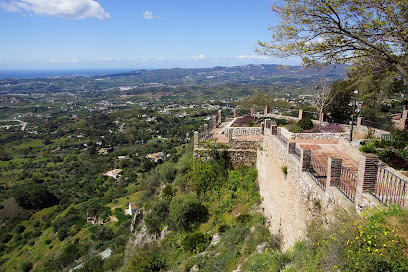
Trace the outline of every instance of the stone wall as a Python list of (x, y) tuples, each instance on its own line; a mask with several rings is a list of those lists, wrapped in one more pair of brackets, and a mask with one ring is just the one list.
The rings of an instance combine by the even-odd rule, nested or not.
[(229, 149), (245, 149), (256, 150), (259, 146), (259, 141), (243, 141), (229, 140), (228, 144)]
[(345, 132), (339, 133), (293, 133), (283, 127), (278, 127), (279, 131), (289, 140), (304, 139), (347, 139), (349, 134), (350, 133)]
[(232, 136), (247, 136), (262, 135), (263, 133), (263, 131), (261, 127), (232, 127), (228, 128), (228, 133), (232, 133)]
[[(217, 150), (221, 152), (227, 151), (232, 164), (234, 167), (242, 164), (250, 166), (255, 164), (256, 162), (257, 154), (256, 150), (250, 150), (228, 149), (219, 149), (221, 150)], [(194, 153), (193, 155), (194, 159), (201, 159), (205, 161), (209, 159), (210, 159), (210, 153), (212, 150), (205, 149), (201, 148), (196, 148), (194, 149)]]
[[(322, 210), (331, 210), (333, 207), (333, 203), (340, 203), (345, 206), (354, 206), (337, 189), (331, 187), (324, 192), (307, 173), (303, 172), (299, 160), (293, 155), (287, 153), (287, 147), (282, 144), (275, 136), (265, 136), (262, 142), (262, 148), (258, 150), (257, 159), (258, 178), (265, 216), (271, 221), (270, 227), (271, 233), (283, 235), (283, 248), (288, 248), (293, 246), (297, 240), (305, 234), (307, 223), (320, 214)], [(285, 176), (282, 170), (283, 165), (287, 167), (287, 176)]]
[(389, 132), (382, 130), (370, 127), (369, 127), (362, 125), (358, 125), (354, 127), (356, 128), (355, 129), (356, 133), (363, 135), (368, 135), (366, 134), (372, 133), (374, 137), (379, 137), (384, 134), (390, 134)]

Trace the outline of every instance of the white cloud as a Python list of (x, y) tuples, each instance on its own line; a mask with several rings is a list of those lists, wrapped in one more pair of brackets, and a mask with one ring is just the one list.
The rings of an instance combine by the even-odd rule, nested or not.
[(79, 63), (80, 60), (78, 58), (74, 58), (68, 61), (70, 63)]
[(106, 57), (104, 58), (100, 58), (99, 61), (102, 62), (115, 62), (120, 60), (118, 58)]
[(201, 54), (200, 55), (192, 57), (192, 59), (197, 60), (201, 60), (205, 59), (205, 55)]
[(243, 55), (236, 57), (239, 59), (254, 60), (267, 60), (270, 58), (267, 56), (252, 55), (250, 56)]
[(147, 10), (143, 13), (142, 17), (143, 15), (143, 18), (148, 20), (155, 19), (161, 19), (161, 17), (156, 15), (153, 15), (153, 12)]
[(100, 19), (100, 20), (109, 19), (110, 15), (106, 12), (104, 10), (98, 2), (91, 0), (12, 0), (7, 2), (3, 1), (0, 2), (0, 8), (6, 11), (11, 12), (19, 12), (21, 11), (32, 12), (37, 15), (42, 16), (54, 16), (71, 19), (81, 19), (94, 17)]

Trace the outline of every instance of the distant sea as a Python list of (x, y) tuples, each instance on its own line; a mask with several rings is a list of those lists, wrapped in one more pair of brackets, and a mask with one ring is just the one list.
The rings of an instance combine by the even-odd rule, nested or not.
[(37, 78), (48, 77), (65, 76), (84, 75), (90, 75), (92, 76), (108, 74), (114, 74), (133, 71), (142, 69), (9, 69), (11, 70), (0, 69), (0, 79), (12, 78), (21, 79)]

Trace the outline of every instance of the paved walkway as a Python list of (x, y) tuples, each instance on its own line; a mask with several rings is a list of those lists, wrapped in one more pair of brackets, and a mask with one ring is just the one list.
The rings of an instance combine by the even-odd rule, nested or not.
[(310, 149), (313, 158), (315, 159), (327, 169), (328, 157), (338, 157), (342, 159), (342, 164), (352, 172), (356, 175), (358, 175), (358, 163), (354, 160), (339, 147), (337, 140), (295, 140), (298, 146), (303, 149)]

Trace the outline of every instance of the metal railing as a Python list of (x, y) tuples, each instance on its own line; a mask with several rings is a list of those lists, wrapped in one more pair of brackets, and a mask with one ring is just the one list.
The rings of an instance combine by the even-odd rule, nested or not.
[(374, 190), (370, 193), (374, 196), (379, 200), (387, 205), (394, 204), (404, 206), (407, 201), (408, 187), (408, 183), (394, 174), (389, 171), (382, 166), (376, 163), (373, 163), (378, 167), (377, 172), (377, 178)]
[(279, 140), (286, 146), (287, 146), (288, 140), (284, 135), (283, 137), (283, 135), (277, 128), (276, 133), (276, 135)]
[(324, 190), (325, 190), (327, 175), (327, 171), (325, 167), (316, 160), (310, 155), (306, 155), (310, 157), (310, 166), (307, 172), (311, 177), (317, 184), (319, 186)]
[(301, 154), (301, 150), (299, 148), (295, 147), (294, 150), (294, 151), (293, 155), (299, 160), (300, 160)]
[(339, 163), (337, 163), (340, 167), (340, 177), (338, 181), (334, 185), (350, 200), (354, 203), (355, 199), (357, 185), (358, 177), (346, 167)]
[(368, 127), (369, 127), (386, 131), (390, 131), (392, 130), (392, 126), (391, 124), (381, 123), (371, 121), (363, 119), (361, 121), (361, 125)]

